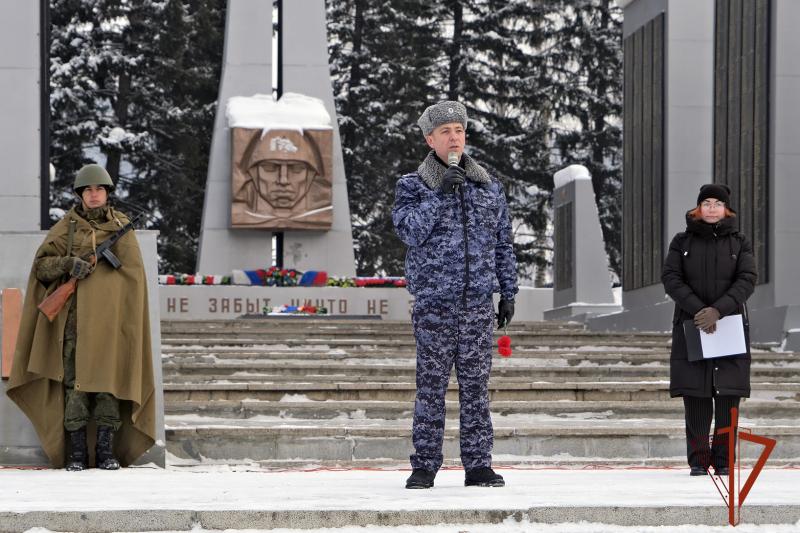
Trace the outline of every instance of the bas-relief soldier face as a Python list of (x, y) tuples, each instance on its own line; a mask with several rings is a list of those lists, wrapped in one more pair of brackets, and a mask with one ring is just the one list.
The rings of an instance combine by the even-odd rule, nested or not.
[(233, 163), (232, 174), (233, 196), (231, 223), (233, 227), (281, 229), (329, 229), (332, 222), (332, 193), (330, 169), (332, 165), (332, 129), (310, 130), (275, 129), (266, 131), (234, 128), (232, 148)]
[(307, 189), (309, 181), (315, 177), (316, 173), (305, 162), (297, 161), (264, 160), (249, 169), (248, 174), (258, 185), (259, 195), (275, 208), (290, 209), (295, 206)]

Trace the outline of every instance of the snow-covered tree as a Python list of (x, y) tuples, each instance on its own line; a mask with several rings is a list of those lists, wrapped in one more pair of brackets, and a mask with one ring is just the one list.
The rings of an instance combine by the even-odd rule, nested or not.
[(394, 233), (391, 216), (397, 177), (416, 169), (428, 151), (415, 123), (422, 108), (437, 98), (437, 62), (441, 56), (441, 43), (434, 15), (435, 5), (424, 0), (395, 0), (379, 3), (362, 0), (337, 0), (328, 2), (329, 38), (333, 80), (343, 146), (358, 273), (363, 275), (384, 274), (397, 275), (403, 272), (404, 246)]
[(527, 0), (461, 0), (446, 4), (442, 11), (445, 27), (452, 26), (445, 61), (446, 97), (463, 101), (469, 107), (470, 119), (467, 138), (470, 153), (489, 169), (505, 186), (515, 233), (515, 247), (520, 273), (532, 277), (547, 267), (546, 252), (542, 237), (546, 230), (548, 219), (546, 204), (548, 194), (531, 194), (530, 191), (545, 191), (551, 188), (551, 166), (548, 142), (549, 115), (552, 104), (549, 91), (551, 83), (541, 49), (548, 40), (552, 27), (547, 18), (546, 4)]
[(583, 163), (593, 174), (607, 246), (613, 269), (619, 270), (619, 167), (620, 139), (619, 124), (621, 92), (620, 11), (611, 0), (451, 0), (445, 2), (393, 1), (380, 4), (366, 0), (328, 0), (328, 18), (332, 72), (344, 148), (358, 269), (361, 274), (401, 274), (404, 249), (394, 236), (390, 216), (395, 181), (401, 174), (414, 170), (427, 151), (414, 121), (426, 105), (449, 97), (466, 103), (471, 117), (467, 141), (471, 153), (498, 177), (505, 187), (516, 233), (515, 245), (521, 274), (543, 282), (548, 267), (552, 173), (567, 163)]
[[(592, 173), (612, 268), (619, 272), (620, 212), (620, 95), (621, 89), (620, 12), (612, 0), (386, 0), (328, 0), (328, 30), (331, 71), (343, 145), (358, 271), (362, 274), (402, 274), (405, 249), (394, 233), (390, 215), (397, 177), (414, 170), (428, 151), (415, 122), (426, 105), (445, 98), (458, 98), (468, 106), (471, 120), (467, 138), (471, 153), (494, 173), (505, 186), (514, 223), (520, 273), (541, 280), (548, 265), (549, 203), (553, 172), (565, 164), (583, 163)], [(194, 266), (221, 63), (226, 0), (51, 0), (51, 154), (58, 173), (51, 200), (56, 207), (67, 207), (73, 201), (69, 192), (74, 173), (83, 163), (94, 161), (105, 165), (116, 182), (123, 210), (147, 212), (148, 227), (160, 230), (161, 270), (190, 271)]]
[(602, 229), (611, 268), (619, 278), (621, 271), (621, 226), (622, 186), (621, 166), (622, 62), (622, 13), (614, 0), (569, 0), (563, 9), (558, 41), (550, 53), (554, 75), (561, 81), (554, 86), (557, 92), (555, 118), (559, 121), (554, 128), (560, 166), (582, 164), (590, 171), (600, 214)]
[(159, 230), (161, 268), (165, 270), (190, 271), (194, 265), (221, 60), (225, 0), (136, 0), (51, 0), (52, 39), (51, 44), (51, 151), (58, 173), (51, 197), (53, 205), (67, 208), (73, 201), (69, 193), (74, 173), (85, 162), (98, 162), (106, 167), (117, 185), (117, 201), (125, 211), (146, 213), (147, 227)]
[[(400, 175), (415, 170), (428, 150), (415, 122), (424, 107), (446, 98), (462, 100), (471, 113), (467, 140), (470, 152), (499, 178), (506, 187), (515, 227), (523, 234), (535, 230), (543, 234), (548, 220), (544, 206), (547, 194), (530, 195), (531, 185), (543, 190), (547, 187), (550, 164), (547, 140), (549, 107), (541, 59), (535, 51), (547, 36), (542, 3), (523, 0), (463, 0), (435, 3), (420, 1), (396, 1), (381, 5), (363, 0), (329, 1), (328, 14), (332, 71), (343, 141), (358, 270), (361, 274), (402, 274), (405, 249), (395, 236), (390, 217), (395, 182)], [(536, 263), (546, 266), (540, 241), (520, 235), (516, 242), (521, 271), (532, 271)]]

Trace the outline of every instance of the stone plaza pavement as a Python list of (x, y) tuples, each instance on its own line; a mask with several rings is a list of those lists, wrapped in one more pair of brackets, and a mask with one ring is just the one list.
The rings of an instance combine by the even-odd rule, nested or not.
[[(48, 469), (0, 469), (0, 531), (24, 531), (36, 527), (56, 531), (189, 531), (193, 528), (229, 530), (286, 528), (290, 529), (447, 524), (499, 524), (505, 521), (549, 524), (587, 522), (631, 526), (726, 525), (728, 513), (711, 477), (689, 478), (686, 468), (671, 467), (587, 468), (500, 468), (508, 483), (504, 488), (464, 488), (462, 469), (450, 468), (441, 471), (432, 490), (406, 490), (403, 483), (409, 472), (406, 468), (360, 469), (305, 468), (301, 470), (266, 470), (256, 464), (157, 468), (153, 466), (134, 467), (114, 472), (91, 470), (77, 473)], [(741, 520), (747, 524), (797, 524), (800, 518), (800, 468), (765, 468), (742, 507)], [(742, 486), (750, 471), (743, 471)]]

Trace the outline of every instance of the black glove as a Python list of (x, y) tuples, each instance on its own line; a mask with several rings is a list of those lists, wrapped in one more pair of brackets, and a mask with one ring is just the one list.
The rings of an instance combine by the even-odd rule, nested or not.
[(66, 257), (63, 266), (64, 272), (78, 279), (84, 279), (91, 271), (92, 267), (91, 263), (77, 257)]
[(509, 325), (514, 314), (514, 301), (506, 300), (501, 298), (499, 302), (498, 309), (497, 318), (498, 324), (498, 328), (502, 328)]
[(464, 184), (466, 176), (465, 171), (460, 167), (456, 165), (450, 165), (445, 173), (441, 184), (439, 190), (442, 194), (454, 194), (456, 191), (456, 186), (461, 186)]
[(719, 311), (713, 307), (707, 307), (700, 310), (694, 317), (694, 322), (696, 326), (707, 333), (711, 333), (710, 329), (715, 326), (720, 317)]

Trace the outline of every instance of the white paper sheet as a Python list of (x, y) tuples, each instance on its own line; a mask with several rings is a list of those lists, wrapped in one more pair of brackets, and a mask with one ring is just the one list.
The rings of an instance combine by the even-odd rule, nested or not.
[(747, 349), (745, 338), (743, 322), (741, 314), (726, 316), (718, 321), (715, 333), (710, 334), (700, 331), (700, 337), (704, 360), (705, 359), (746, 353)]

